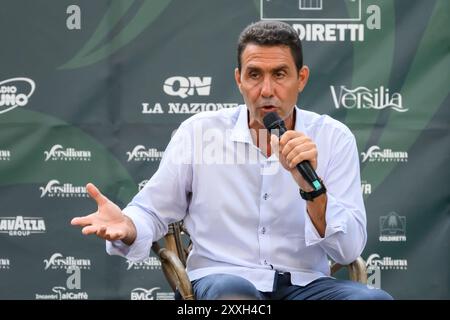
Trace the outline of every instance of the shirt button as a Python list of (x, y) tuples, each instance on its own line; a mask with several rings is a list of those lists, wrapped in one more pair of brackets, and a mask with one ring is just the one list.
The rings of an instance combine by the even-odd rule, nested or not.
[(268, 264), (267, 260), (264, 260), (264, 264), (267, 265)]
[(269, 198), (269, 194), (267, 193), (266, 192), (263, 196), (263, 199), (266, 200)]
[(261, 230), (261, 233), (264, 234), (265, 234), (266, 230), (264, 226)]

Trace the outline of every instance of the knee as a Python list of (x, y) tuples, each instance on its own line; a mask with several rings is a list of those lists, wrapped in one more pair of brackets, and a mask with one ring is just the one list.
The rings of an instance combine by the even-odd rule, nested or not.
[(356, 296), (355, 299), (362, 300), (393, 300), (393, 297), (385, 291), (383, 290), (369, 287), (367, 288), (357, 294), (357, 298)]
[(207, 277), (213, 277), (204, 296), (199, 298), (211, 300), (258, 300), (262, 298), (259, 292), (252, 283), (245, 279), (238, 276), (231, 275), (225, 274), (219, 274), (213, 275)]

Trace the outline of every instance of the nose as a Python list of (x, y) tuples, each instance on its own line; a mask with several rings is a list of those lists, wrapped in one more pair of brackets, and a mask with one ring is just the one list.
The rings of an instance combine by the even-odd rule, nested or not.
[(270, 77), (265, 77), (262, 84), (261, 92), (261, 96), (267, 98), (269, 98), (273, 96), (273, 86), (272, 81)]

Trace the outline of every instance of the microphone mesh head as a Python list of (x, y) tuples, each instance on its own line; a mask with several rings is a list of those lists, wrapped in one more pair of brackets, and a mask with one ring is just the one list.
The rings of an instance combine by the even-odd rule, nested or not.
[(280, 119), (282, 122), (282, 120), (278, 115), (276, 112), (271, 112), (269, 113), (268, 113), (264, 116), (263, 121), (265, 127), (270, 130), (275, 128), (278, 127)]

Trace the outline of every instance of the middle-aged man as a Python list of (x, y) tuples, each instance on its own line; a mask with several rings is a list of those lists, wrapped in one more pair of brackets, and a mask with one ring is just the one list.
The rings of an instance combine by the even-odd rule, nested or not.
[[(193, 243), (187, 262), (187, 271), (197, 299), (393, 299), (385, 292), (355, 282), (331, 278), (327, 255), (340, 264), (348, 264), (360, 255), (366, 243), (366, 216), (360, 185), (359, 161), (355, 138), (346, 126), (328, 116), (302, 110), (296, 107), (298, 96), (305, 88), (309, 75), (309, 68), (303, 65), (302, 49), (298, 35), (287, 23), (262, 21), (249, 25), (240, 34), (238, 46), (238, 66), (235, 71), (236, 82), (246, 104), (235, 108), (197, 114), (182, 123), (167, 148), (158, 170), (145, 186), (123, 210), (109, 200), (92, 184), (87, 185), (88, 193), (98, 202), (98, 211), (88, 216), (73, 219), (71, 224), (83, 226), (83, 234), (94, 234), (106, 240), (108, 254), (118, 254), (132, 260), (141, 260), (149, 256), (151, 244), (165, 235), (169, 224), (183, 219)], [(325, 185), (324, 192), (315, 192), (298, 171), (296, 165), (305, 160), (309, 161)], [(270, 112), (276, 112), (285, 122), (288, 131), (278, 140), (275, 135), (270, 135), (263, 125), (263, 117)]]

